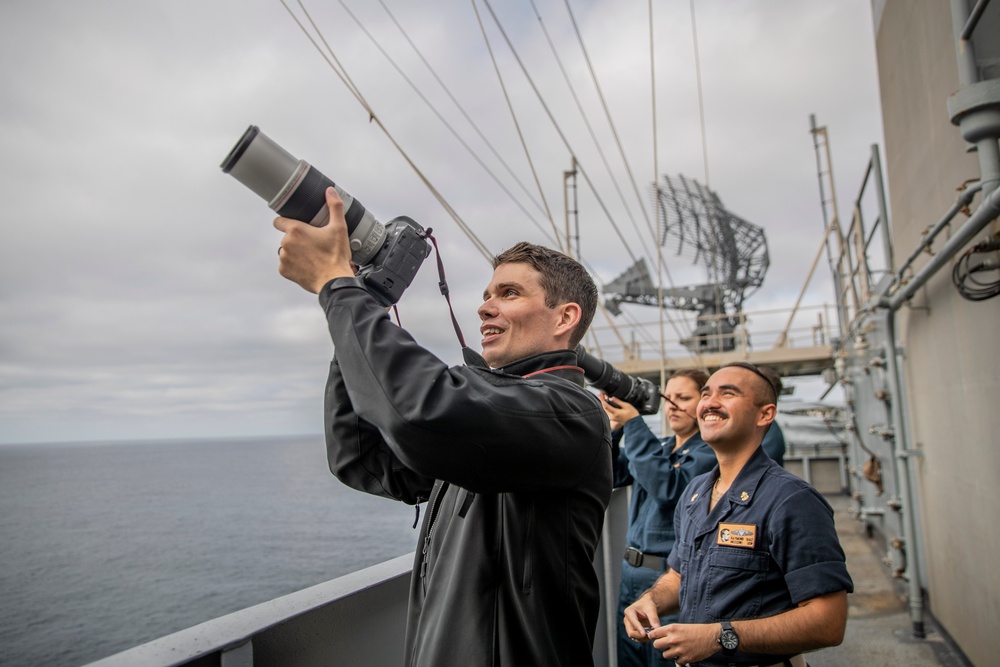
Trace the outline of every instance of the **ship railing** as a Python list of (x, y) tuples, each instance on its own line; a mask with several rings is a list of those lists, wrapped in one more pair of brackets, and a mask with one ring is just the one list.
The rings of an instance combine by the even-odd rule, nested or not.
[[(211, 620), (91, 663), (88, 667), (315, 667), (393, 667), (403, 664), (405, 627), (409, 583), (413, 557), (411, 553), (300, 591)], [(607, 512), (604, 530), (594, 563), (601, 583), (601, 608), (594, 649), (596, 667), (613, 665), (614, 638), (617, 625), (617, 592), (627, 523), (628, 489), (615, 490)]]
[[(740, 312), (735, 315), (735, 327), (733, 333), (706, 333), (698, 336), (705, 350), (725, 350), (727, 354), (745, 357), (760, 351), (800, 350), (810, 348), (827, 348), (840, 336), (835, 306), (826, 303)], [(593, 347), (594, 354), (615, 365), (643, 360), (659, 359), (662, 353), (666, 359), (685, 358), (698, 355), (683, 344), (678, 336), (670, 337), (660, 346), (660, 321), (654, 320), (633, 321), (630, 325), (631, 342), (621, 345), (600, 344)], [(618, 329), (618, 325), (595, 325), (590, 328), (598, 341), (606, 337), (609, 332)], [(701, 315), (706, 329), (712, 330), (712, 319), (728, 320), (731, 315)], [(693, 317), (688, 317), (680, 323), (694, 327)]]

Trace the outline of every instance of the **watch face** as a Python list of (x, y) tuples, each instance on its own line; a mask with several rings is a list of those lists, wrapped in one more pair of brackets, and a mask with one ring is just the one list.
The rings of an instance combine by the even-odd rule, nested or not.
[(735, 632), (731, 630), (725, 630), (721, 633), (720, 642), (723, 648), (731, 651), (736, 649), (739, 644), (739, 639)]

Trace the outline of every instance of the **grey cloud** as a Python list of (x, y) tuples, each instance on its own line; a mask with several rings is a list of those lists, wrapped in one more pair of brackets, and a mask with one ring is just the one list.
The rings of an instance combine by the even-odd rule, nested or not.
[[(278, 234), (265, 204), (219, 169), (219, 162), (251, 122), (352, 192), (384, 221), (404, 213), (435, 229), (446, 265), (454, 306), (468, 343), (479, 346), (477, 307), (491, 272), (487, 264), (276, 2), (64, 3), (8, 2), (0, 17), (0, 154), (3, 239), (0, 258), (0, 442), (316, 432), (321, 428), (322, 386), (332, 348), (315, 298), (276, 275)], [(731, 211), (767, 229), (772, 269), (748, 309), (788, 307), (797, 295), (820, 239), (821, 217), (808, 113), (830, 127), (842, 210), (853, 195), (870, 146), (881, 137), (868, 2), (697, 2), (711, 186)], [(415, 58), (401, 35), (375, 3), (347, 3), (542, 226), (541, 232), (473, 160), (335, 3), (310, 9), (387, 129), (493, 253), (524, 239), (545, 243), (551, 223), (535, 210)], [(525, 184), (535, 187), (470, 6), (442, 2), (387, 4)], [(572, 5), (644, 199), (652, 172), (646, 8), (598, 0)], [(704, 179), (688, 6), (656, 6), (659, 171)], [(649, 240), (637, 237), (527, 5), (496, 8), (633, 253), (642, 253)], [(570, 155), (485, 16), (557, 228), (564, 230), (562, 172), (570, 167)], [(399, 305), (402, 325), (449, 363), (461, 363), (457, 344), (431, 259)], [(538, 3), (641, 230), (646, 226), (606, 127), (562, 3)], [(632, 260), (582, 179), (579, 192), (581, 246), (600, 283), (612, 279)], [(667, 251), (676, 281), (699, 282), (704, 275)], [(827, 271), (821, 266), (809, 292), (813, 301), (831, 300)], [(610, 361), (618, 354), (617, 337), (598, 317)], [(656, 322), (656, 311), (631, 310), (632, 321)]]

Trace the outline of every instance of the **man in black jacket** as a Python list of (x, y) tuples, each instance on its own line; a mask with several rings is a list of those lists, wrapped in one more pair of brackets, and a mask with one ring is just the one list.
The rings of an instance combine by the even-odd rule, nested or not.
[(415, 556), (406, 633), (405, 665), (590, 665), (599, 603), (598, 579), (592, 563), (611, 492), (610, 429), (598, 398), (586, 390), (574, 350), (592, 320), (598, 293), (586, 270), (563, 254), (522, 242), (494, 259), (494, 273), (480, 309), (483, 355), (467, 354), (469, 365), (449, 368), (394, 324), (353, 275), (342, 201), (331, 188), (326, 194), (332, 222), (321, 229), (280, 217), (274, 223), (283, 233), (279, 273), (320, 296), (335, 348), (326, 394), (326, 430), (329, 464), (336, 477), (353, 488), (413, 504), (428, 501)]

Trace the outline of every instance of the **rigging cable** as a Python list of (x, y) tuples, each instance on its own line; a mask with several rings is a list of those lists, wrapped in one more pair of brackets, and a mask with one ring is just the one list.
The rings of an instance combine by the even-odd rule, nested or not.
[[(676, 320), (663, 305), (663, 288), (664, 276), (669, 286), (674, 287), (673, 278), (663, 259), (663, 249), (656, 241), (656, 234), (653, 229), (648, 213), (639, 194), (638, 187), (627, 158), (601, 86), (596, 74), (573, 11), (569, 4), (569, 0), (565, 0), (566, 9), (575, 34), (589, 72), (590, 77), (601, 103), (607, 121), (610, 128), (633, 189), (640, 203), (640, 209), (646, 221), (646, 225), (650, 237), (653, 241), (652, 247), (656, 249), (656, 262), (658, 282), (657, 307), (660, 317), (660, 332), (659, 355), (661, 359), (665, 359), (666, 353), (664, 349), (665, 335), (663, 328), (663, 318), (667, 320), (679, 339), (691, 335), (691, 330), (686, 333), (681, 331)], [(615, 178), (594, 133), (591, 129), (591, 137), (609, 173), (638, 237), (642, 239), (643, 235), (635, 221)], [(573, 85), (562, 65), (550, 38), (549, 44), (558, 63), (568, 86), (573, 93), (574, 98), (577, 102), (577, 107), (589, 130), (591, 128), (586, 115), (574, 91)], [(652, 62), (652, 14), (650, 14), (650, 72), (655, 83), (655, 72)], [(656, 182), (655, 151), (654, 147), (654, 186)], [(535, 12), (541, 25), (542, 21), (536, 8)], [(548, 34), (543, 23), (542, 29), (548, 39)], [(655, 127), (655, 102), (654, 104), (654, 129)], [(649, 245), (643, 244), (644, 248), (648, 251)], [(644, 334), (645, 338), (650, 339), (649, 334)], [(653, 92), (655, 97), (655, 85)], [(531, 5), (535, 6), (532, 0)], [(700, 354), (698, 354), (700, 364)]]
[[(674, 319), (666, 313), (662, 300), (662, 287), (665, 275), (668, 284), (673, 287), (673, 279), (663, 259), (662, 248), (656, 241), (656, 235), (625, 153), (621, 141), (585, 44), (573, 11), (568, 0), (564, 0), (569, 17), (591, 78), (630, 181), (638, 201), (657, 254), (656, 260), (658, 283), (658, 309), (662, 318), (666, 317), (679, 338), (684, 338), (686, 334), (682, 333)], [(652, 7), (650, 3), (650, 42), (653, 109), (654, 185), (658, 179), (656, 161), (655, 105), (655, 71), (652, 60), (653, 48), (652, 43)], [(591, 136), (603, 160), (638, 236), (641, 240), (642, 235), (627, 205), (616, 180), (595, 136), (591, 129)], [(590, 127), (587, 117), (574, 92), (573, 93), (579, 110), (588, 128)], [(560, 62), (553, 46), (554, 53), (569, 87), (573, 91), (573, 87)], [(661, 320), (661, 359), (666, 356), (663, 348), (664, 334)], [(549, 35), (542, 24), (547, 39)], [(538, 16), (539, 24), (543, 20)], [(536, 7), (531, 0), (532, 8)]]
[[(568, 0), (564, 0), (566, 8), (578, 42), (600, 102), (620, 155), (637, 199), (640, 204), (640, 211), (643, 213), (651, 239), (656, 237), (647, 211), (643, 203), (643, 199), (639, 192), (636, 180), (631, 170), (630, 165), (623, 148), (621, 140), (609, 109), (604, 95), (591, 61), (573, 12)], [(603, 159), (604, 156), (603, 151), (600, 151), (598, 141), (591, 130), (591, 135)], [(578, 101), (577, 105), (582, 115), (586, 121), (586, 115)], [(572, 91), (572, 85), (563, 71), (568, 84)], [(617, 181), (611, 176), (617, 190), (618, 188)], [(632, 218), (631, 213), (626, 204), (626, 210)], [(642, 235), (636, 227), (636, 231), (640, 238)], [(618, 189), (624, 205), (624, 197)], [(655, 145), (655, 130), (654, 132), (654, 147)], [(608, 165), (608, 168), (609, 173), (612, 171)], [(534, 8), (534, 1), (532, 0), (532, 5)], [(607, 161), (605, 158), (605, 164), (607, 167)], [(633, 218), (633, 226), (635, 226), (635, 222)], [(549, 37), (547, 31), (545, 36)], [(654, 114), (655, 112), (655, 101), (654, 103)], [(539, 21), (541, 24), (541, 19), (539, 16)], [(655, 160), (654, 162), (654, 172), (655, 170)]]
[(493, 256), (483, 243), (417, 166), (384, 125), (352, 81), (311, 16), (300, 0), (298, 4), (328, 52), (330, 57), (323, 50), (284, 0), (280, 0), (285, 9), (321, 55), (368, 113), (371, 122), (375, 122), (429, 190), (479, 251), (490, 262)]
[[(636, 221), (614, 174), (586, 113), (552, 40), (546, 28), (543, 20), (538, 10), (534, 0), (529, 0), (538, 22), (567, 86), (600, 157), (610, 177), (615, 189), (636, 232), (641, 237)], [(589, 66), (587, 51), (583, 49), (585, 59)], [(570, 14), (571, 21), (576, 28), (576, 25), (571, 12)], [(611, 128), (617, 140), (617, 135), (614, 131), (614, 127), (612, 123)], [(627, 159), (625, 165), (628, 170)], [(583, 46), (582, 39), (579, 43)], [(619, 149), (622, 147), (619, 141)], [(577, 35), (579, 40), (579, 31)], [(598, 94), (600, 90), (598, 85)], [(591, 67), (591, 75), (593, 71)]]
[(492, 8), (488, 0), (483, 0), (500, 32), (510, 49), (521, 70), (553, 125), (564, 145), (571, 155), (576, 158), (578, 168), (591, 190), (632, 260), (634, 262), (636, 258), (617, 224), (611, 215), (595, 187), (583, 165), (556, 121), (552, 113), (516, 51), (511, 41)]
[[(704, 101), (700, 61), (700, 51), (698, 42), (695, 5), (693, 0), (689, 0), (692, 30), (693, 49), (697, 89), (698, 93), (699, 111), (705, 181), (705, 188), (711, 188), (707, 142), (707, 136), (704, 107)], [(726, 313), (721, 301), (719, 286), (719, 278), (716, 265), (718, 260), (717, 239), (713, 233), (708, 237), (711, 253), (709, 280), (714, 284), (715, 304), (717, 313)], [(717, 332), (721, 323), (721, 318), (714, 321)], [(714, 217), (714, 210), (707, 212)]]
[[(508, 93), (482, 22), (475, 0), (471, 0), (474, 12), (481, 30), (482, 34), (502, 91), (524, 151), (530, 168), (547, 211), (550, 211), (532, 159), (515, 113)], [(559, 235), (553, 218), (549, 212), (549, 217), (558, 240)], [(569, 246), (569, 238), (565, 241)], [(557, 242), (557, 246), (561, 245)]]
[[(652, 181), (654, 190), (653, 208), (658, 222), (660, 196), (658, 165), (657, 110), (656, 103), (655, 54), (653, 7), (652, 0), (648, 0), (650, 68), (651, 116), (653, 167), (654, 177)], [(657, 236), (654, 232), (654, 243), (658, 246), (657, 259), (657, 274), (658, 278), (657, 295), (659, 333), (660, 337), (659, 356), (661, 360), (660, 371), (660, 386), (665, 388), (668, 380), (666, 370), (666, 346), (664, 321), (666, 310), (663, 300), (663, 283), (662, 276), (665, 266), (662, 250), (659, 245)], [(665, 427), (661, 423), (661, 431)]]
[[(546, 236), (546, 232), (523, 206), (514, 196), (493, 172), (479, 157), (469, 144), (465, 142), (455, 129), (434, 106), (392, 58), (385, 50), (375, 37), (370, 33), (347, 6), (343, 0), (339, 0), (341, 6), (347, 14), (382, 54), (389, 63), (396, 71), (410, 86), (417, 95), (438, 118), (441, 122), (451, 133), (480, 166), (489, 174), (500, 188), (534, 224), (542, 234), (542, 236)], [(437, 75), (414, 44), (410, 41), (409, 37), (396, 20), (384, 3), (382, 6), (410, 44), (427, 67), (437, 79)], [(464, 114), (465, 111), (454, 97), (451, 98)], [(496, 156), (496, 151), (491, 144), (487, 140), (487, 144), (493, 151)], [(506, 167), (506, 163), (500, 158), (501, 163)], [(451, 95), (450, 91), (445, 87), (446, 92)], [(531, 194), (527, 195), (531, 200)], [(548, 237), (551, 242), (552, 237)], [(517, 180), (516, 175), (513, 179)], [(534, 205), (538, 206), (537, 201)], [(439, 84), (442, 81), (438, 79)], [(510, 167), (506, 168), (510, 171)], [(440, 84), (444, 87), (443, 83)]]
[[(368, 113), (371, 121), (376, 123), (395, 147), (442, 206), (451, 216), (484, 257), (488, 260), (492, 259), (492, 255), (485, 246), (445, 199), (441, 193), (435, 188), (399, 144), (383, 124), (370, 105), (350, 78), (346, 71), (320, 30), (313, 20), (307, 9), (303, 5), (301, 0), (297, 0), (299, 5), (315, 31), (319, 38), (323, 43), (329, 56), (324, 51), (284, 0), (282, 0), (282, 4), (295, 21), (300, 28), (316, 49), (358, 101)], [(596, 196), (612, 225), (615, 229), (633, 260), (635, 259), (628, 245), (602, 201), (588, 175), (581, 165), (580, 169), (592, 191)], [(542, 102), (543, 106), (549, 115), (565, 145), (570, 148), (568, 142), (556, 123), (543, 100)], [(501, 31), (503, 34), (503, 29), (492, 10), (487, 1), (487, 6)], [(529, 76), (528, 79), (541, 101), (541, 97)], [(514, 54), (524, 71), (524, 67), (516, 53)], [(510, 42), (505, 33), (504, 36), (513, 51), (513, 47)], [(352, 14), (352, 18), (357, 22), (357, 20)], [(496, 63), (494, 58), (494, 65), (496, 68)], [(528, 76), (526, 70), (524, 75)], [(536, 184), (538, 179), (536, 173)], [(475, 7), (474, 0), (472, 5)], [(482, 24), (480, 20), (481, 29)], [(532, 169), (534, 173), (533, 165)]]
[[(552, 225), (555, 233), (556, 226), (543, 194), (544, 209), (532, 195), (457, 99), (410, 37), (383, 0), (378, 1), (418, 57), (467, 121), (533, 204), (545, 215)], [(483, 162), (419, 90), (374, 38), (344, 4), (343, 0), (339, 0), (341, 5), (403, 78), (474, 158), (480, 164), (507, 195), (542, 232), (543, 237), (546, 233), (539, 224), (497, 177)], [(547, 237), (550, 242), (556, 240), (551, 237)]]
[[(590, 178), (586, 170), (580, 162), (568, 140), (563, 133), (559, 125), (527, 70), (512, 42), (509, 38), (488, 0), (483, 0), (501, 34), (505, 40), (526, 79), (531, 86), (544, 110), (545, 110), (557, 133), (563, 141), (564, 145), (576, 161), (576, 166), (582, 174), (587, 183), (602, 209), (605, 213), (610, 223), (615, 230), (631, 258), (633, 262), (637, 261), (635, 256), (617, 224), (605, 205), (604, 202)], [(557, 54), (554, 55), (572, 92), (573, 87), (566, 76), (565, 70), (562, 66)], [(671, 319), (671, 323), (679, 337), (683, 338), (684, 334), (679, 330), (675, 322)], [(489, 42), (484, 29), (483, 33), (489, 49)], [(543, 25), (543, 31), (548, 39), (548, 34)], [(605, 166), (610, 170), (606, 158), (605, 160)], [(622, 191), (615, 184), (620, 196)], [(604, 311), (610, 322), (610, 316)], [(549, 40), (550, 48), (552, 45), (551, 39)], [(497, 74), (501, 76), (498, 67)], [(583, 114), (585, 122), (587, 115)], [(473, 5), (475, 8), (475, 0), (473, 0)], [(540, 24), (542, 19), (538, 17)], [(574, 99), (578, 99), (574, 93)], [(633, 218), (633, 226), (635, 226), (635, 222)], [(531, 6), (535, 7), (533, 1)], [(477, 17), (479, 17), (478, 9), (477, 11)], [(492, 49), (490, 48), (490, 52), (492, 56)], [(494, 59), (494, 65), (496, 69), (496, 64)], [(591, 126), (587, 123), (588, 128)], [(536, 9), (536, 17), (538, 15)], [(595, 85), (597, 84), (595, 77)], [(583, 113), (583, 109), (579, 110)], [(647, 245), (643, 244), (644, 248)], [(591, 134), (593, 138), (592, 130)], [(594, 140), (596, 144), (596, 138)], [(603, 158), (603, 152), (601, 154)]]

